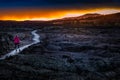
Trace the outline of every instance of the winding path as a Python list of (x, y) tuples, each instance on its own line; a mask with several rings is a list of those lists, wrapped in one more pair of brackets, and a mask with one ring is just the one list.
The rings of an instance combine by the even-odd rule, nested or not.
[[(36, 30), (32, 31), (31, 33), (34, 37), (33, 38), (33, 42), (27, 45), (21, 46), (21, 47), (17, 49), (17, 52), (16, 49), (5, 55), (0, 58), (0, 60), (3, 60), (7, 58), (8, 57), (13, 56), (19, 53), (30, 46), (31, 46), (40, 42), (39, 38), (41, 37), (36, 33), (38, 31)], [(20, 51), (19, 52), (19, 50), (20, 50)]]

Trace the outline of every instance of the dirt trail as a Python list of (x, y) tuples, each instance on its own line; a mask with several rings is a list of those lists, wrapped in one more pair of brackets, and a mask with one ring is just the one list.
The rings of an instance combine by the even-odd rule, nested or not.
[[(32, 31), (31, 33), (34, 37), (33, 38), (33, 42), (27, 45), (22, 46), (16, 50), (17, 49), (15, 49), (9, 53), (7, 53), (7, 54), (2, 56), (0, 59), (1, 60), (5, 59), (11, 56), (13, 56), (19, 53), (30, 46), (33, 46), (31, 45), (36, 44), (40, 42), (39, 38), (41, 37), (36, 33), (38, 31), (36, 30)], [(19, 50), (20, 50), (20, 51), (19, 52)]]

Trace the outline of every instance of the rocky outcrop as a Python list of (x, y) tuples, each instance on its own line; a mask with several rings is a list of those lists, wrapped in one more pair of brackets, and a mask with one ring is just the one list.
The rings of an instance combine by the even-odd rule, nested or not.
[(0, 50), (0, 55), (2, 55), (8, 52), (14, 47), (13, 42), (13, 36), (7, 33), (1, 33), (0, 36), (0, 47), (1, 45)]

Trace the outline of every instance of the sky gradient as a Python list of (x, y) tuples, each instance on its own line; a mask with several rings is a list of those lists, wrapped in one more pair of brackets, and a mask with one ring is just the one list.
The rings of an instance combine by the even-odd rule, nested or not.
[(113, 13), (120, 12), (120, 0), (68, 0), (70, 1), (66, 0), (0, 0), (0, 20), (14, 20), (18, 21), (31, 20), (49, 20), (61, 18), (66, 17), (77, 16), (82, 15), (88, 13), (94, 13), (109, 14)]

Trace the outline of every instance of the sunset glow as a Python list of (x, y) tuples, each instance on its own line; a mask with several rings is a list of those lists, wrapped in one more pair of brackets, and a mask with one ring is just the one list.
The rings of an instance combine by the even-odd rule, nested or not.
[(71, 10), (73, 9), (69, 10), (70, 9), (66, 10), (61, 10), (63, 9), (59, 10), (54, 9), (56, 10), (52, 9), (52, 10), (47, 9), (49, 10), (43, 9), (22, 9), (16, 10), (18, 9), (6, 10), (2, 10), (2, 12), (0, 12), (0, 20), (13, 20), (18, 21), (33, 20), (49, 20), (58, 19), (66, 17), (71, 17), (83, 15), (89, 13), (95, 13), (106, 14), (110, 14), (120, 12), (120, 9), (116, 8), (109, 8), (111, 9), (107, 8), (103, 8), (99, 9), (87, 9), (83, 10), (85, 9), (82, 9), (78, 10), (80, 9), (74, 10), (76, 9)]

